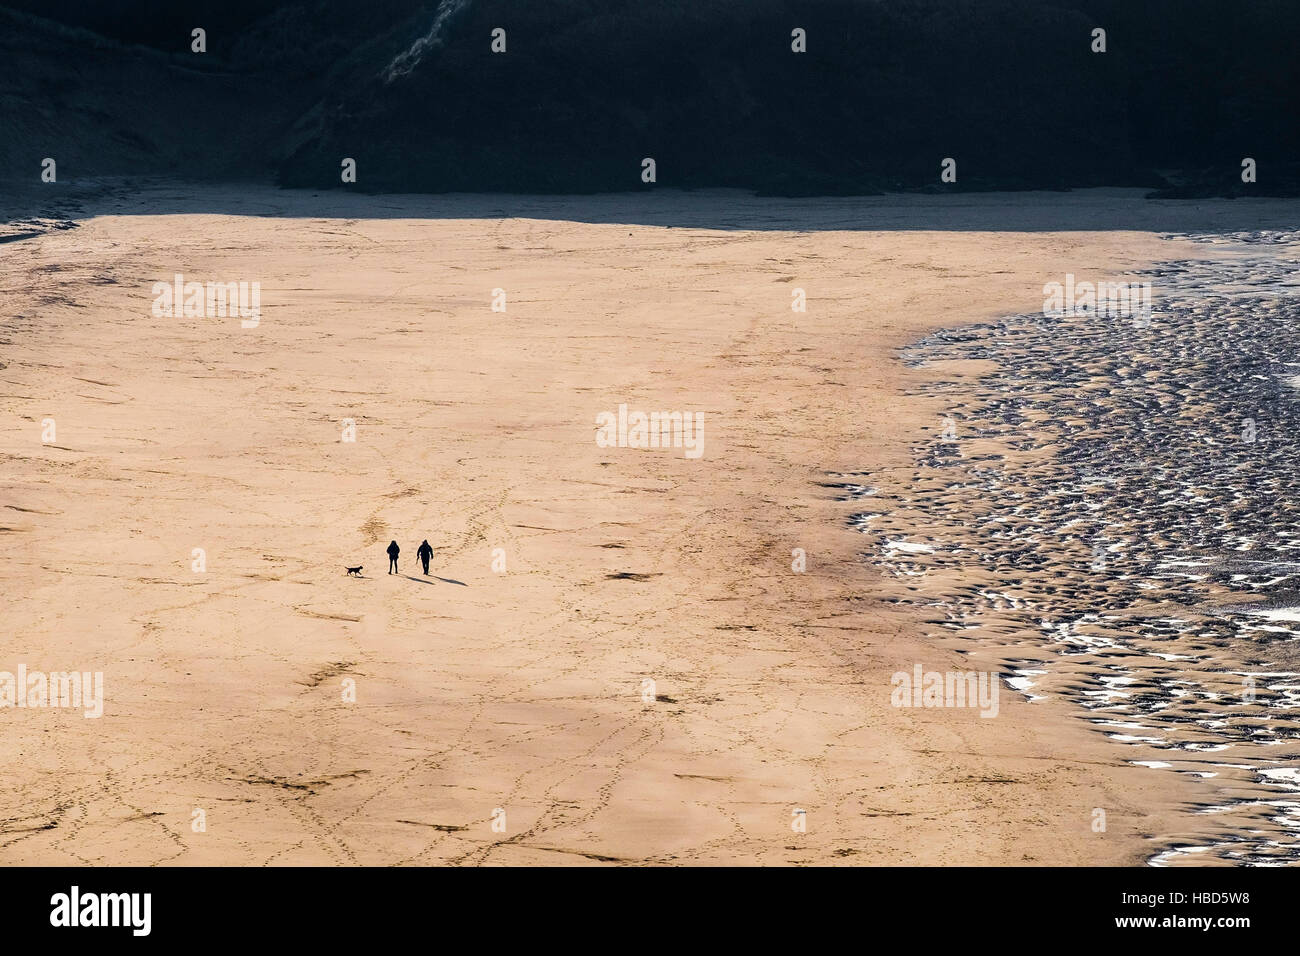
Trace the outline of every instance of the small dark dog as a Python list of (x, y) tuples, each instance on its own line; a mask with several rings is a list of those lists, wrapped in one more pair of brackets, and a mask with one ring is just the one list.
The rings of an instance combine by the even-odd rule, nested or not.
[(354, 575), (360, 577), (360, 573), (363, 566), (358, 566), (351, 568), (346, 568), (347, 575)]

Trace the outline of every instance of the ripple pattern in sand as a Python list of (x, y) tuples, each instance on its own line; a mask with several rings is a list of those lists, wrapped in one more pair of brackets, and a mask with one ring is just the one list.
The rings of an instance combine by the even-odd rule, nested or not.
[[(1027, 315), (935, 334), (904, 351), (907, 364), (934, 367), (925, 394), (941, 399), (956, 427), (955, 440), (940, 421), (914, 448), (914, 468), (893, 474), (842, 476), (844, 494), (863, 503), (851, 521), (869, 539), (865, 557), (894, 581), (895, 601), (928, 608), (933, 635), (961, 645), (1000, 646), (1009, 685), (1031, 698), (1061, 694), (1136, 764), (1213, 780), (1222, 799), (1195, 812), (1215, 815), (1217, 837), (1209, 844), (1163, 839), (1150, 862), (1300, 863), (1300, 454), (1300, 232), (1194, 238), (1229, 248), (1227, 257), (1168, 264), (1139, 278), (1152, 282), (1155, 313), (1148, 326), (1125, 317)], [(977, 379), (945, 374), (966, 360), (990, 360), (996, 370)]]

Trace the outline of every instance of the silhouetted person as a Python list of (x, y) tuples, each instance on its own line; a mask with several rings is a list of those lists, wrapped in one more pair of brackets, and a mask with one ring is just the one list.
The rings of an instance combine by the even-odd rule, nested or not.
[(397, 562), (400, 549), (396, 542), (392, 541), (387, 549), (387, 553), (390, 559), (390, 568), (388, 574), (397, 573), (398, 569)]
[(432, 553), (432, 549), (426, 538), (417, 550), (417, 555), (421, 560), (423, 567), (423, 574), (429, 575), (429, 565)]

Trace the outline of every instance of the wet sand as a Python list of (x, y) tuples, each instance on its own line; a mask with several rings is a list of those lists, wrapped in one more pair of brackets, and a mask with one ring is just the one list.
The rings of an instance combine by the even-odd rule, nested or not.
[[(888, 476), (869, 490), (860, 478), (853, 492), (865, 508), (853, 521), (867, 536), (870, 559), (896, 581), (899, 601), (931, 611), (931, 639), (943, 647), (1002, 645), (1002, 668), (1031, 700), (1065, 697), (1134, 763), (1155, 772), (1204, 778), (1214, 790), (1214, 801), (1198, 808), (1219, 830), (1212, 841), (1165, 833), (1153, 864), (1230, 863), (1273, 866), (1300, 861), (1300, 670), (1300, 553), (1294, 509), (1300, 488), (1293, 443), (1300, 408), (1295, 347), (1300, 315), (1300, 232), (1213, 236), (1214, 255), (1188, 248), (1186, 261), (1163, 264), (1146, 274), (1159, 302), (1151, 315), (1026, 315), (934, 334), (904, 351), (906, 361), (936, 376), (921, 391), (946, 403), (953, 420), (947, 437), (936, 427), (913, 447), (916, 471), (905, 483)], [(996, 371), (975, 381), (952, 371), (987, 363)]]
[[(41, 233), (3, 245), (3, 461), (5, 670), (102, 670), (106, 700), (99, 720), (64, 709), (7, 709), (0, 861), (48, 864), (1139, 864), (1172, 835), (1211, 840), (1215, 822), (1187, 811), (1215, 798), (1209, 781), (1137, 767), (1063, 696), (1032, 703), (1004, 688), (995, 720), (970, 709), (898, 709), (889, 702), (894, 671), (998, 667), (1000, 639), (958, 649), (929, 639), (931, 610), (901, 606), (854, 526), (853, 475), (914, 471), (913, 450), (945, 411), (942, 399), (918, 390), (933, 372), (904, 366), (898, 351), (932, 330), (1040, 308), (1042, 284), (1065, 273), (1124, 275), (1187, 250), (1157, 233), (1286, 225), (1294, 203), (1155, 204), (1126, 192), (792, 201), (712, 194), (556, 199), (360, 196), (162, 184), (85, 201), (74, 229), (16, 221), (8, 231)], [(619, 407), (704, 413), (704, 454), (597, 446), (595, 416)], [(151, 285), (179, 273), (198, 281), (261, 283), (261, 320), (153, 316)], [(431, 579), (414, 572), (420, 539), (434, 546)], [(389, 539), (402, 545), (402, 575), (383, 574)], [(794, 287), (807, 290), (807, 313), (790, 311)], [(793, 549), (807, 552), (806, 572), (791, 571)], [(493, 289), (506, 290), (506, 312), (492, 312)], [(340, 441), (345, 418), (356, 422), (356, 442)], [(57, 440), (42, 443), (44, 419), (55, 420)]]

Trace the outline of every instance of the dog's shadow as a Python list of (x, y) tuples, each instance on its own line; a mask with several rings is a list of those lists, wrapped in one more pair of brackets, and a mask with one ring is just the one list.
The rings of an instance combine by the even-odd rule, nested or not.
[(462, 586), (469, 586), (463, 582), (457, 580), (445, 578), (434, 575), (427, 577), (419, 577), (408, 575), (404, 575), (407, 579), (421, 583), (433, 584), (435, 581)]

